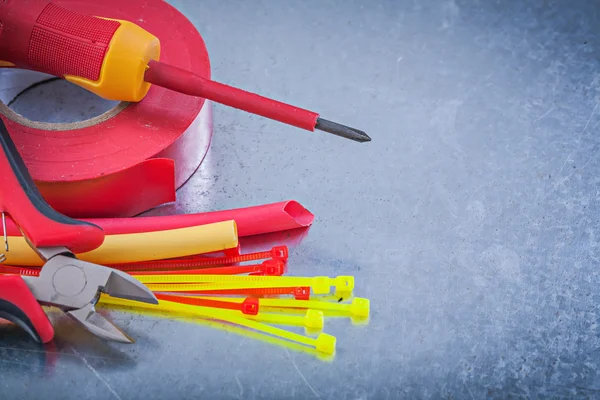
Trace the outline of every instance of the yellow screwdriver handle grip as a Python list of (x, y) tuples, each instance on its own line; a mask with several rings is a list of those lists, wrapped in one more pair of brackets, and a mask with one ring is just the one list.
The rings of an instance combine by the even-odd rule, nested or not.
[(76, 76), (68, 75), (63, 76), (66, 80), (83, 88), (105, 99), (116, 101), (139, 102), (145, 97), (151, 85), (143, 80), (149, 61), (160, 59), (160, 42), (157, 38), (137, 25), (127, 21), (117, 20), (120, 24), (111, 41), (103, 61), (99, 79), (95, 81)]
[(151, 86), (145, 82), (144, 76), (150, 62), (160, 60), (160, 41), (153, 35), (132, 22), (86, 15), (64, 8), (48, 0), (19, 0), (17, 1), (0, 1), (0, 67), (12, 67), (37, 71), (63, 78), (108, 100), (135, 102), (142, 100)]

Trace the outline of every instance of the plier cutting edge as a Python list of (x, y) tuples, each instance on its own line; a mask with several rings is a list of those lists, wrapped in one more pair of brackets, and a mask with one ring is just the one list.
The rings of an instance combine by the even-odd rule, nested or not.
[[(133, 343), (132, 339), (112, 323), (94, 310), (102, 292), (114, 297), (154, 304), (158, 304), (158, 300), (150, 290), (130, 275), (114, 269), (79, 260), (75, 254), (94, 250), (104, 242), (104, 231), (96, 225), (70, 218), (54, 210), (43, 198), (37, 188), (4, 123), (0, 117), (0, 143), (3, 154), (0, 154), (0, 209), (4, 231), (5, 251), (9, 251), (5, 225), (5, 213), (11, 217), (29, 244), (45, 262), (38, 276), (0, 275), (0, 317), (15, 323), (26, 331), (38, 342), (46, 343), (54, 339), (54, 329), (41, 305), (48, 305), (60, 308), (94, 334), (105, 339), (128, 343)], [(4, 253), (0, 258), (1, 263), (5, 258)]]

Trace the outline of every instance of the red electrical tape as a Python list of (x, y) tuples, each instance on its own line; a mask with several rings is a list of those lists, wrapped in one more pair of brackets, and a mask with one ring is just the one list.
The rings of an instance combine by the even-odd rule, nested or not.
[[(175, 199), (175, 190), (189, 178), (201, 163), (209, 147), (212, 133), (212, 113), (210, 104), (203, 99), (189, 96), (153, 86), (145, 99), (138, 104), (122, 105), (107, 114), (82, 124), (48, 124), (27, 122), (6, 107), (1, 107), (2, 117), (31, 174), (45, 199), (58, 211), (75, 218), (91, 218), (130, 217)], [(73, 11), (110, 18), (133, 21), (159, 38), (161, 42), (161, 60), (168, 63), (194, 72), (210, 79), (210, 66), (208, 54), (202, 38), (194, 26), (177, 10), (162, 0), (127, 1), (117, 0), (94, 1), (74, 0), (55, 0), (54, 3)], [(3, 74), (1, 86), (8, 84), (7, 74)]]

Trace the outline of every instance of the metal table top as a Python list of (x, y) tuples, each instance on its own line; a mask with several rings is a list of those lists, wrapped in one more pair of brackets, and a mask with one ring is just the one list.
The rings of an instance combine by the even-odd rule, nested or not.
[[(311, 134), (216, 104), (213, 145), (203, 166), (178, 194), (178, 203), (152, 213), (189, 212), (233, 208), (292, 199), (298, 200), (317, 216), (313, 227), (304, 235), (291, 238), (290, 274), (299, 275), (355, 275), (357, 296), (370, 298), (372, 315), (367, 326), (354, 326), (347, 320), (326, 320), (325, 332), (338, 337), (336, 357), (328, 361), (275, 344), (204, 325), (122, 313), (111, 314), (138, 342), (134, 345), (105, 344), (66, 322), (57, 327), (59, 338), (54, 349), (41, 350), (18, 330), (6, 329), (0, 349), (0, 398), (229, 399), (380, 399), (413, 398), (595, 397), (600, 387), (598, 352), (600, 341), (598, 324), (600, 159), (598, 129), (600, 16), (597, 5), (583, 1), (371, 1), (179, 1), (172, 1), (198, 28), (207, 43), (215, 79), (320, 112), (324, 117), (366, 130), (374, 140), (363, 145), (321, 133)], [(245, 243), (249, 252), (261, 243)]]

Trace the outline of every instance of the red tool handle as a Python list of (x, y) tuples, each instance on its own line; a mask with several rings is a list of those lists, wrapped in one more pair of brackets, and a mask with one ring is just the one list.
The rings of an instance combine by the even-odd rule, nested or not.
[(111, 39), (120, 25), (118, 22), (74, 13), (57, 6), (47, 0), (14, 0), (0, 2), (0, 61), (11, 63), (18, 68), (35, 70), (60, 77), (71, 75), (95, 81), (99, 78), (103, 61)]
[(0, 147), (3, 151), (0, 155), (0, 212), (9, 214), (13, 221), (18, 225), (24, 236), (34, 248), (47, 247), (65, 247), (74, 253), (81, 253), (93, 250), (100, 246), (104, 240), (104, 233), (101, 228), (90, 223), (76, 220), (59, 213), (48, 205), (39, 192), (9, 134), (4, 122), (0, 118)]
[(0, 318), (8, 320), (16, 324), (30, 334), (37, 342), (46, 343), (52, 340), (54, 336), (54, 329), (43, 309), (31, 292), (21, 276), (14, 275), (0, 276)]

